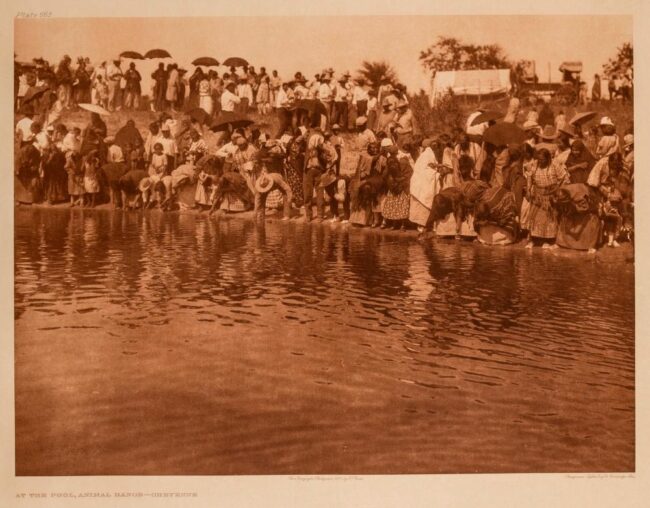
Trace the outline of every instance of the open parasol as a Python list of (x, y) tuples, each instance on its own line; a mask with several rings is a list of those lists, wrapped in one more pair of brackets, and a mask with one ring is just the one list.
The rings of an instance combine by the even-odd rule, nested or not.
[(83, 103), (79, 103), (78, 106), (83, 109), (100, 115), (109, 116), (110, 112), (103, 108), (102, 106), (93, 104)]
[(201, 57), (191, 61), (192, 65), (199, 66), (218, 66), (220, 65), (218, 61), (214, 58), (210, 57)]
[(236, 57), (230, 57), (223, 62), (223, 65), (226, 66), (239, 67), (248, 66), (248, 62), (244, 58)]
[(232, 114), (225, 114), (216, 119), (214, 123), (211, 125), (210, 130), (214, 132), (224, 131), (228, 131), (237, 128), (244, 128), (252, 125), (254, 121), (242, 115)]
[(589, 112), (576, 113), (573, 117), (569, 122), (569, 124), (579, 126), (591, 120), (597, 116), (597, 112), (593, 111), (587, 111)]
[(491, 121), (501, 119), (504, 115), (500, 112), (487, 110), (482, 112), (474, 118), (470, 126), (474, 126)]
[(135, 51), (125, 51), (119, 54), (119, 56), (124, 58), (133, 59), (143, 60), (145, 57), (139, 53)]
[(527, 137), (525, 131), (512, 123), (503, 122), (491, 126), (483, 133), (483, 140), (495, 146), (505, 146), (511, 144), (519, 144), (524, 142)]
[(147, 51), (144, 56), (144, 57), (149, 59), (156, 58), (171, 58), (171, 55), (166, 50), (162, 49), (154, 49)]
[(313, 114), (315, 113), (327, 116), (327, 111), (323, 103), (318, 100), (312, 99), (302, 99), (295, 102), (294, 107), (297, 109), (305, 110)]

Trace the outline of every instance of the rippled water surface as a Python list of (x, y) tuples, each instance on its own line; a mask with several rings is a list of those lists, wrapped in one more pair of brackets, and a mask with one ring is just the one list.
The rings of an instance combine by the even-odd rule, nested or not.
[(130, 474), (191, 474), (630, 471), (634, 469), (634, 265), (599, 262), (592, 257), (444, 242), (422, 244), (413, 239), (337, 227), (272, 222), (262, 229), (237, 218), (209, 219), (195, 215), (114, 213), (100, 211), (17, 209), (15, 219), (15, 290), (16, 470), (19, 475)]

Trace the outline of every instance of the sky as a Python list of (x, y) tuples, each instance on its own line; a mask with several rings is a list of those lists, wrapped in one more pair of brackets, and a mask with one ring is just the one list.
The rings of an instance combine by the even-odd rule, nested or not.
[[(53, 64), (67, 53), (75, 60), (77, 56), (88, 56), (94, 63), (115, 57), (125, 50), (145, 51), (155, 48), (165, 48), (179, 65), (193, 72), (192, 59), (201, 56), (211, 56), (221, 61), (230, 56), (242, 56), (256, 67), (265, 66), (268, 70), (277, 69), (281, 77), (291, 77), (298, 69), (309, 78), (326, 67), (333, 67), (337, 74), (348, 69), (354, 75), (363, 60), (385, 60), (395, 68), (399, 78), (411, 91), (430, 90), (430, 75), (422, 67), (418, 59), (420, 51), (435, 43), (438, 36), (454, 36), (468, 43), (481, 44), (498, 43), (512, 60), (527, 59), (535, 61), (539, 78), (543, 81), (551, 80), (560, 81), (558, 67), (562, 61), (582, 60), (584, 66), (583, 79), (589, 80), (624, 42), (632, 42), (632, 16), (461, 16), (242, 17), (162, 18), (75, 18), (15, 19), (15, 53), (22, 62), (41, 55)], [(137, 65), (144, 78), (143, 89), (145, 93), (157, 61), (137, 61)]]

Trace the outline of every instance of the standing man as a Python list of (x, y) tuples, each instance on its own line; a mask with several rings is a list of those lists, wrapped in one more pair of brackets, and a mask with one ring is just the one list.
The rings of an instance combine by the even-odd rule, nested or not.
[(346, 86), (347, 78), (344, 74), (338, 80), (335, 89), (334, 112), (332, 122), (336, 124), (340, 124), (347, 131), (349, 110), (348, 112), (348, 89)]
[(157, 70), (152, 73), (151, 77), (154, 83), (153, 92), (153, 104), (152, 104), (154, 111), (159, 112), (163, 111), (164, 107), (165, 91), (167, 80), (167, 74), (164, 67), (164, 63), (160, 62)]
[(591, 97), (593, 102), (599, 102), (601, 98), (601, 82), (600, 77), (598, 74), (594, 74), (594, 81), (592, 87), (592, 95)]
[(126, 94), (124, 102), (125, 109), (133, 109), (138, 110), (140, 105), (141, 87), (140, 83), (142, 78), (140, 74), (137, 70), (134, 62), (131, 62), (128, 69), (125, 74), (126, 86), (125, 88)]
[(277, 133), (275, 137), (278, 138), (283, 135), (285, 131), (291, 122), (291, 114), (289, 109), (291, 104), (288, 94), (289, 87), (289, 83), (284, 82), (276, 95), (276, 101), (274, 105), (277, 113), (279, 125)]
[(397, 116), (396, 120), (397, 124), (395, 131), (397, 137), (396, 142), (399, 148), (403, 147), (405, 143), (410, 143), (413, 141), (414, 127), (414, 122), (413, 115), (406, 101), (402, 100), (397, 104)]
[(331, 118), (332, 112), (332, 102), (333, 94), (332, 89), (330, 85), (331, 80), (328, 75), (321, 75), (321, 82), (318, 91), (318, 98), (325, 107), (326, 113), (326, 126), (329, 126)]
[(356, 125), (358, 134), (357, 141), (357, 147), (360, 152), (363, 153), (367, 152), (368, 145), (375, 143), (377, 143), (376, 137), (372, 130), (367, 127), (367, 117), (357, 117), (356, 121)]
[(221, 112), (228, 114), (233, 114), (237, 106), (241, 101), (240, 97), (235, 94), (236, 85), (234, 81), (228, 81), (225, 86), (225, 90), (223, 92), (221, 96)]
[(277, 70), (273, 70), (272, 75), (270, 79), (271, 103), (275, 107), (277, 96), (280, 91), (282, 87), (282, 80), (279, 76)]
[(122, 79), (123, 75), (120, 65), (120, 60), (113, 60), (112, 64), (108, 67), (107, 71), (109, 94), (108, 107), (109, 111), (115, 111), (116, 109), (120, 109), (119, 98), (120, 83)]

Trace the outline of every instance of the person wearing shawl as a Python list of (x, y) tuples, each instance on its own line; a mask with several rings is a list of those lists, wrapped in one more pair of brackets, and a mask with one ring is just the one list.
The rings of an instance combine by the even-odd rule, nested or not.
[(481, 243), (504, 245), (515, 243), (519, 229), (519, 214), (514, 194), (504, 186), (494, 186), (485, 190), (478, 199), (474, 208), (474, 226), (478, 233), (478, 238)]
[(524, 148), (521, 146), (514, 146), (509, 148), (510, 158), (508, 166), (503, 170), (503, 187), (512, 193), (515, 201), (516, 216), (519, 225), (521, 214), (522, 205), (526, 190), (526, 178), (523, 171), (524, 153)]
[(594, 78), (594, 83), (593, 81), (592, 89), (591, 98), (593, 102), (597, 102), (600, 101), (601, 97), (601, 80), (599, 75), (595, 73)]
[(527, 192), (530, 203), (528, 222), (525, 226), (529, 231), (530, 238), (526, 248), (533, 248), (535, 238), (543, 241), (543, 248), (551, 248), (557, 234), (558, 222), (557, 212), (552, 205), (552, 198), (558, 188), (569, 181), (569, 177), (563, 165), (553, 164), (551, 154), (547, 148), (537, 148), (534, 161), (531, 168), (531, 173), (528, 179)]
[(599, 191), (602, 201), (601, 214), (604, 218), (604, 228), (608, 238), (608, 247), (619, 247), (617, 240), (620, 230), (623, 224), (623, 192), (629, 197), (630, 185), (630, 177), (624, 171), (623, 159), (620, 152), (614, 152), (597, 161), (592, 170), (587, 181), (588, 185)]
[(570, 148), (569, 153), (564, 163), (570, 179), (570, 183), (586, 183), (590, 173), (595, 163), (595, 159), (581, 140), (574, 140)]
[(410, 198), (409, 203), (409, 220), (418, 226), (418, 231), (423, 232), (429, 218), (434, 197), (439, 184), (435, 167), (439, 162), (431, 147), (433, 140), (429, 139), (425, 139), (422, 143), (423, 150), (415, 162), (409, 185)]
[(360, 226), (366, 226), (370, 224), (373, 217), (372, 208), (376, 203), (376, 195), (382, 188), (381, 177), (377, 178), (377, 167), (379, 160), (379, 144), (375, 142), (368, 144), (365, 153), (360, 153), (355, 173), (351, 179), (349, 184), (351, 214), (350, 215), (350, 222), (355, 225)]
[(558, 213), (559, 220), (556, 243), (559, 247), (594, 252), (599, 242), (601, 231), (601, 224), (599, 214), (600, 195), (597, 191), (584, 183), (570, 183), (559, 188), (552, 202)]
[(121, 148), (124, 154), (130, 154), (132, 150), (142, 151), (144, 144), (142, 137), (133, 120), (129, 119), (124, 126), (119, 129), (115, 135), (115, 144)]
[(463, 132), (459, 134), (454, 151), (459, 160), (464, 156), (468, 157), (472, 160), (473, 166), (472, 174), (467, 176), (475, 179), (478, 178), (481, 165), (485, 156), (483, 148), (480, 144), (470, 140), (470, 137), (467, 133)]
[(81, 149), (81, 154), (86, 155), (93, 151), (97, 150), (100, 157), (104, 152), (104, 140), (107, 134), (107, 129), (106, 125), (99, 114), (92, 112), (90, 115), (90, 123), (87, 125), (82, 134)]
[(285, 178), (292, 191), (293, 201), (296, 207), (300, 208), (304, 205), (303, 188), (303, 176), (305, 164), (305, 144), (304, 139), (300, 134), (295, 137), (292, 137), (289, 141), (286, 148), (287, 155), (284, 160), (284, 172)]
[(399, 150), (397, 146), (392, 145), (387, 148), (388, 155), (386, 160), (387, 172), (387, 187), (388, 191), (384, 201), (382, 210), (383, 218), (393, 224), (393, 228), (404, 230), (409, 216), (409, 189), (410, 181), (413, 171), (407, 156), (399, 157)]

